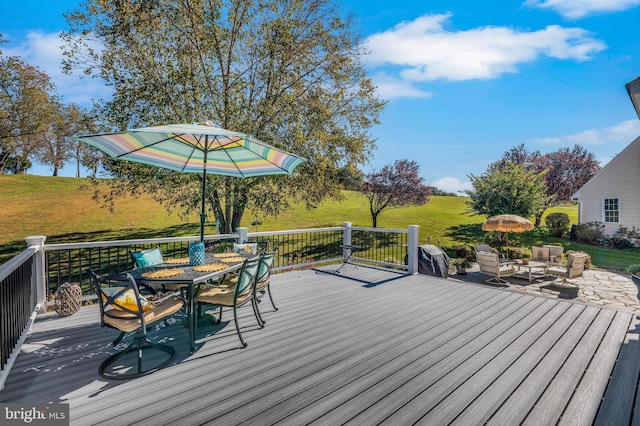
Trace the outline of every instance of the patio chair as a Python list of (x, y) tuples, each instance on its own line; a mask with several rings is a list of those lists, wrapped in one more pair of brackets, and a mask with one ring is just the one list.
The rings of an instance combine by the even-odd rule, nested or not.
[(551, 258), (550, 257), (550, 247), (532, 246), (531, 258), (529, 258), (533, 261), (548, 262), (550, 262)]
[(494, 248), (493, 252), (491, 248), (488, 244), (479, 244), (474, 247), (474, 249), (476, 254), (479, 252), (493, 253), (499, 255), (500, 262), (505, 262), (506, 260), (504, 253), (499, 253)]
[(196, 302), (198, 305), (198, 312), (201, 313), (201, 304), (209, 304), (220, 308), (219, 314), (217, 320), (217, 325), (221, 322), (223, 307), (229, 307), (233, 308), (235, 326), (242, 345), (246, 347), (247, 345), (242, 336), (238, 321), (237, 309), (247, 303), (251, 304), (257, 321), (261, 328), (264, 326), (259, 316), (254, 299), (255, 286), (260, 260), (260, 256), (256, 256), (245, 260), (239, 272), (237, 279), (229, 279), (220, 284), (214, 285), (208, 284), (204, 284), (199, 287), (196, 294)]
[(501, 264), (499, 261), (498, 255), (493, 253), (478, 251), (476, 254), (476, 258), (480, 268), (480, 272), (491, 276), (492, 277), (484, 281), (490, 284), (505, 285), (509, 282), (502, 278), (513, 275), (517, 272), (513, 263), (505, 264)]
[(544, 245), (541, 247), (550, 249), (549, 250), (549, 262), (552, 264), (560, 264), (562, 263), (564, 247), (563, 246), (555, 245)]
[(572, 253), (567, 256), (567, 261), (566, 265), (553, 265), (547, 268), (546, 274), (561, 278), (562, 278), (562, 285), (577, 288), (577, 285), (568, 281), (569, 280), (582, 276), (587, 258), (584, 254)]
[[(98, 370), (100, 375), (109, 379), (127, 379), (134, 378), (149, 374), (166, 366), (174, 359), (175, 349), (169, 345), (153, 343), (146, 337), (146, 329), (149, 324), (174, 314), (180, 310), (184, 303), (183, 299), (174, 295), (165, 298), (158, 302), (149, 302), (139, 294), (137, 284), (131, 275), (121, 276), (102, 276), (90, 271), (95, 288), (99, 303), (102, 327), (108, 327), (120, 330), (120, 334), (113, 343), (114, 348), (120, 343), (126, 333), (135, 332), (132, 342), (125, 349), (110, 356), (101, 363)], [(127, 353), (137, 353), (137, 365), (127, 365), (122, 359)], [(166, 354), (163, 356), (155, 355), (158, 351)], [(146, 356), (150, 356), (151, 361), (143, 361)]]
[(258, 305), (261, 301), (260, 294), (268, 293), (270, 301), (275, 311), (279, 311), (273, 300), (270, 288), (270, 275), (274, 262), (276, 247), (273, 252), (261, 254), (260, 258), (254, 294), (254, 302), (256, 305), (256, 311), (260, 321), (264, 324), (265, 322), (260, 312)]

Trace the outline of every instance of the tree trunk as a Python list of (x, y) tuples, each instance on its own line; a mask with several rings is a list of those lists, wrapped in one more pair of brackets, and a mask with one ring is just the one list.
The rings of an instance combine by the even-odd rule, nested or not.
[(235, 209), (234, 210), (231, 226), (233, 231), (234, 233), (241, 224), (244, 211), (244, 207), (239, 207)]
[(544, 212), (545, 211), (538, 213), (535, 217), (535, 227), (539, 227), (541, 224), (541, 218)]
[(54, 165), (53, 174), (52, 176), (57, 177), (59, 172), (58, 168), (59, 167), (55, 166)]
[(372, 213), (372, 226), (373, 228), (377, 228), (377, 218), (378, 214), (376, 213)]

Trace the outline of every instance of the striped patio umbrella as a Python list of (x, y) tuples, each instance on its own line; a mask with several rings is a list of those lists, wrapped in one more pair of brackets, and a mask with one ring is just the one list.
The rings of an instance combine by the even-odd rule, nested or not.
[(210, 121), (203, 124), (176, 124), (156, 126), (128, 130), (124, 132), (79, 136), (75, 138), (104, 152), (113, 158), (157, 166), (185, 173), (203, 173), (201, 220), (201, 241), (204, 241), (206, 178), (207, 173), (244, 178), (249, 177), (278, 174), (291, 174), (305, 159), (278, 149), (248, 135), (216, 127)]

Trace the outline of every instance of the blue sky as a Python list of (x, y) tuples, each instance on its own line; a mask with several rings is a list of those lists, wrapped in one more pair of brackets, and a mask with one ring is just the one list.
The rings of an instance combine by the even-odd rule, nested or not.
[[(371, 132), (377, 140), (377, 150), (364, 171), (369, 172), (403, 158), (417, 160), (426, 183), (451, 191), (469, 188), (467, 175), (481, 173), (511, 147), (524, 143), (530, 150), (551, 151), (578, 143), (594, 153), (603, 165), (640, 134), (640, 123), (623, 85), (640, 75), (640, 35), (637, 29), (640, 21), (640, 0), (496, 0), (485, 2), (465, 0), (433, 1), (397, 0), (341, 0), (342, 10), (356, 15), (370, 55), (366, 60), (366, 66), (382, 97), (389, 100), (380, 122)], [(25, 1), (0, 5), (0, 33), (12, 42), (4, 48), (5, 54), (17, 55), (51, 75), (65, 101), (82, 103), (107, 93), (98, 81), (61, 74), (57, 34), (67, 26), (61, 14), (80, 3), (74, 0)], [(30, 173), (49, 174), (48, 168), (35, 167)], [(74, 176), (71, 167), (64, 174)]]

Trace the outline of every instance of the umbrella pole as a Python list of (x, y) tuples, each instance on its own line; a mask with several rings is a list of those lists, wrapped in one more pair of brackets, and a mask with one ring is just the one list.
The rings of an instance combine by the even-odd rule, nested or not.
[(204, 234), (206, 218), (205, 207), (206, 192), (207, 180), (207, 162), (208, 140), (208, 136), (205, 136), (204, 162), (203, 167), (202, 197), (201, 204), (201, 213), (200, 218), (201, 224), (200, 237), (200, 241), (204, 243)]
[(508, 232), (506, 232), (506, 249), (505, 258), (508, 259), (509, 259), (509, 253), (508, 246), (509, 248)]

